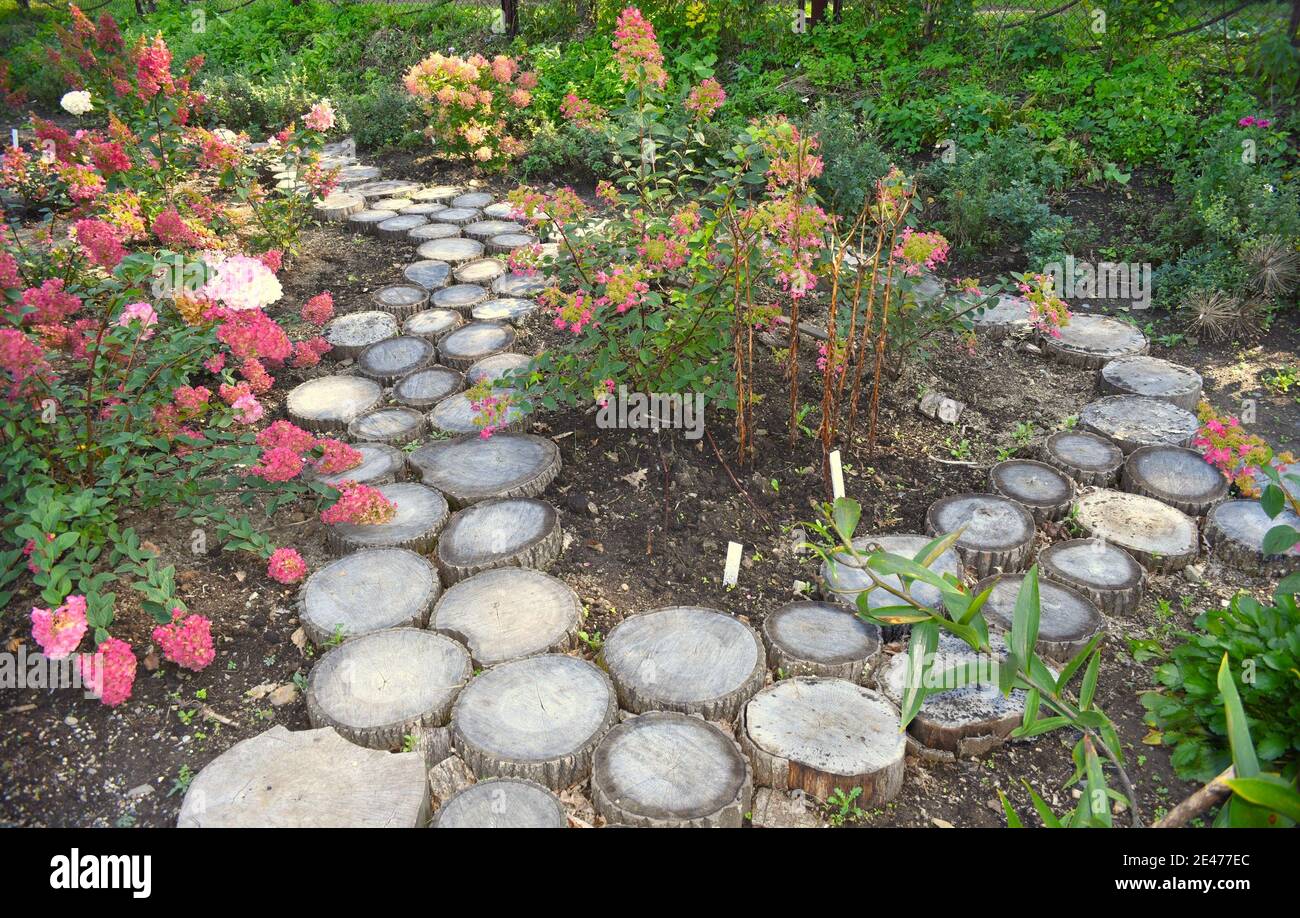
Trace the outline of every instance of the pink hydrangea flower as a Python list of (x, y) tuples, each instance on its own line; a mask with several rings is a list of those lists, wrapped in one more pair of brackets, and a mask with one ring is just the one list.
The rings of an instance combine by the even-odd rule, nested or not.
[(130, 644), (118, 638), (109, 638), (99, 645), (94, 654), (83, 654), (78, 659), (84, 685), (107, 706), (115, 707), (130, 697), (136, 676), (137, 662)]
[(316, 445), (321, 449), (322, 454), (315, 464), (316, 471), (320, 474), (330, 475), (337, 474), (358, 467), (363, 461), (363, 454), (349, 444), (333, 439), (327, 438), (318, 441)]
[(706, 78), (692, 88), (684, 103), (684, 107), (695, 114), (698, 119), (707, 120), (722, 107), (726, 98), (725, 90), (717, 80), (712, 78)]
[(304, 468), (304, 461), (296, 451), (283, 447), (275, 447), (264, 451), (258, 464), (251, 469), (249, 474), (274, 482), (288, 481), (296, 477)]
[(291, 584), (301, 581), (306, 574), (307, 570), (306, 564), (297, 550), (289, 547), (278, 548), (271, 556), (268, 565), (268, 576), (281, 584)]
[(304, 124), (311, 130), (323, 133), (333, 128), (335, 124), (336, 115), (331, 103), (328, 99), (323, 99), (314, 105), (304, 119)]
[(232, 408), (236, 411), (236, 419), (245, 424), (251, 424), (261, 419), (264, 413), (264, 408), (252, 393), (239, 396), (232, 404)]
[(133, 323), (138, 322), (142, 330), (141, 339), (145, 340), (153, 336), (153, 328), (158, 322), (157, 315), (152, 306), (145, 302), (136, 302), (126, 306), (118, 318), (116, 324), (121, 327), (128, 327)]
[(333, 317), (334, 307), (332, 296), (329, 291), (323, 291), (305, 302), (301, 310), (301, 316), (303, 320), (315, 325), (323, 325)]
[(277, 420), (256, 435), (256, 443), (266, 449), (281, 447), (289, 449), (297, 453), (303, 453), (312, 449), (317, 443), (315, 436), (311, 433), (300, 428), (286, 420)]
[(173, 623), (156, 627), (152, 633), (152, 638), (163, 650), (165, 658), (185, 668), (200, 672), (215, 659), (210, 620), (203, 616), (195, 614), (182, 617), (184, 613), (178, 608), (173, 611)]
[(347, 523), (368, 525), (381, 524), (391, 521), (396, 513), (396, 505), (385, 497), (382, 492), (375, 488), (349, 480), (339, 484), (338, 489), (341, 493), (339, 500), (321, 513), (321, 520), (327, 524)]
[(75, 234), (85, 256), (96, 265), (111, 270), (124, 258), (126, 253), (119, 233), (112, 225), (102, 220), (94, 219), (81, 219), (75, 225)]
[(74, 595), (68, 597), (64, 605), (52, 610), (35, 608), (31, 610), (32, 636), (47, 657), (54, 659), (63, 659), (76, 649), (87, 629), (86, 600), (84, 596)]

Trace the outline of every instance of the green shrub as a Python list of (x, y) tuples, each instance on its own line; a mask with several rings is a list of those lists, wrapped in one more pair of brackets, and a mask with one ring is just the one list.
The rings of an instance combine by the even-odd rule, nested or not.
[(527, 153), (520, 163), (520, 172), (526, 178), (554, 179), (559, 174), (567, 174), (576, 178), (600, 177), (610, 174), (610, 145), (604, 135), (567, 122), (557, 125), (546, 118), (536, 129)]
[(838, 213), (853, 216), (858, 214), (865, 200), (872, 192), (876, 181), (889, 171), (891, 161), (873, 132), (858, 119), (852, 110), (822, 100), (805, 121), (803, 129), (818, 136), (825, 170), (815, 184), (822, 199)]
[(416, 127), (416, 118), (419, 113), (411, 96), (400, 86), (380, 81), (363, 93), (346, 96), (339, 101), (339, 108), (345, 117), (360, 149), (380, 149), (386, 147), (416, 148), (425, 141)]
[[(311, 90), (300, 72), (290, 71), (263, 77), (253, 77), (237, 72), (220, 73), (204, 79), (200, 88), (209, 99), (205, 114), (207, 121), (237, 131), (246, 130), (252, 135), (261, 136), (303, 116), (321, 96)], [(346, 125), (339, 125), (339, 130), (346, 130)]]

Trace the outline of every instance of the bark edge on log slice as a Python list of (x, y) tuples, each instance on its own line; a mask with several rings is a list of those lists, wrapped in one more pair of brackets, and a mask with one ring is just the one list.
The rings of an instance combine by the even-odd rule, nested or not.
[(286, 413), (293, 423), (314, 433), (344, 431), (355, 418), (379, 406), (383, 399), (382, 387), (374, 381), (352, 376), (333, 375), (320, 377), (301, 383), (290, 391), (286, 399)]
[(309, 463), (301, 475), (305, 481), (317, 481), (335, 488), (346, 480), (373, 486), (407, 480), (406, 454), (390, 444), (373, 442), (358, 442), (351, 445), (362, 455), (361, 465), (337, 473), (321, 474)]
[(1075, 496), (1074, 481), (1058, 469), (1046, 463), (1028, 459), (1009, 459), (996, 464), (990, 469), (989, 482), (991, 490), (1025, 507), (1037, 523), (1060, 520), (1067, 514)]
[(561, 802), (550, 789), (531, 781), (514, 778), (489, 778), (462, 789), (447, 799), (434, 817), (431, 828), (493, 828), (520, 829), (524, 828), (555, 829), (568, 827), (568, 817)]
[(1106, 437), (1091, 432), (1075, 430), (1058, 431), (1048, 437), (1043, 446), (1042, 458), (1045, 463), (1063, 472), (1070, 477), (1080, 486), (1110, 487), (1115, 484), (1124, 461), (1124, 453)]
[(389, 313), (376, 310), (369, 310), (337, 316), (324, 326), (323, 337), (332, 346), (327, 356), (334, 361), (354, 358), (370, 345), (398, 334), (398, 324), (396, 318)]
[(507, 432), (495, 434), (486, 440), (473, 434), (427, 444), (406, 456), (408, 465), (425, 483), (439, 490), (454, 508), (460, 509), (487, 499), (513, 497), (538, 497), (557, 476), (561, 468), (561, 455), (558, 446), (549, 439), (528, 434)]
[(310, 575), (300, 591), (297, 603), (299, 617), (309, 639), (319, 647), (329, 644), (338, 636), (345, 640), (376, 631), (407, 626), (424, 627), (442, 589), (436, 570), (428, 559), (410, 550), (381, 548), (358, 551), (328, 563)]
[(1196, 558), (1199, 546), (1199, 532), (1194, 520), (1181, 511), (1152, 498), (1120, 491), (1099, 489), (1083, 494), (1075, 503), (1075, 519), (1088, 535), (1111, 542), (1129, 552), (1148, 571), (1162, 573), (1182, 569)]
[(1043, 577), (1074, 587), (1093, 601), (1109, 617), (1128, 615), (1136, 610), (1144, 594), (1146, 574), (1141, 565), (1126, 551), (1101, 539), (1074, 539), (1052, 544), (1040, 552), (1038, 562)]
[(1024, 569), (1032, 553), (1036, 531), (1034, 518), (1023, 506), (1003, 496), (994, 494), (965, 493), (941, 498), (930, 505), (926, 515), (927, 532), (933, 537), (949, 534), (965, 524), (966, 530), (954, 544), (965, 565), (980, 578), (996, 572), (1016, 572)]
[[(1090, 597), (1068, 585), (1043, 577), (1039, 579), (1040, 621), (1036, 646), (1039, 653), (1058, 662), (1067, 662), (1088, 644), (1093, 637), (1105, 629), (1105, 621), (1097, 605)], [(971, 596), (977, 596), (992, 586), (992, 591), (982, 610), (989, 624), (1005, 634), (1010, 633), (1014, 619), (1015, 604), (1026, 574), (1004, 574), (983, 579), (971, 588)]]
[(816, 676), (838, 678), (860, 683), (867, 670), (879, 655), (882, 644), (881, 629), (877, 624), (860, 619), (850, 607), (839, 603), (797, 601), (783, 605), (766, 616), (761, 629), (767, 653), (767, 666), (784, 676)]
[(1116, 444), (1126, 456), (1142, 446), (1153, 445), (1188, 446), (1197, 433), (1199, 422), (1196, 416), (1164, 400), (1139, 396), (1120, 395), (1103, 397), (1083, 407), (1079, 415), (1079, 427), (1107, 438)]
[(482, 668), (546, 653), (559, 653), (573, 649), (582, 619), (583, 607), (578, 595), (563, 581), (539, 571), (526, 568), (498, 568), (477, 574), (450, 586), (434, 606), (428, 626), (466, 645), (475, 664)]
[(436, 346), (423, 337), (398, 335), (373, 343), (360, 352), (355, 360), (358, 373), (389, 387), (400, 378), (435, 363), (438, 355)]
[(1287, 574), (1300, 569), (1300, 545), (1294, 545), (1286, 555), (1266, 555), (1263, 550), (1263, 536), (1274, 526), (1287, 525), (1300, 530), (1300, 519), (1292, 511), (1284, 509), (1277, 517), (1270, 519), (1258, 500), (1229, 500), (1219, 504), (1208, 514), (1206, 522), (1206, 538), (1214, 555), (1222, 559), (1230, 565), (1241, 569), (1269, 573)]
[(1199, 452), (1183, 447), (1158, 445), (1139, 448), (1128, 456), (1123, 469), (1122, 484), (1125, 491), (1157, 499), (1194, 517), (1203, 516), (1228, 495), (1229, 481), (1217, 468), (1209, 464)]
[(503, 567), (520, 567), (544, 570), (559, 556), (563, 542), (558, 512), (548, 503), (537, 498), (488, 498), (453, 513), (437, 541), (435, 560), (445, 582), (450, 585), (487, 570)]
[(427, 422), (424, 414), (413, 408), (401, 406), (385, 406), (356, 417), (348, 426), (348, 436), (354, 440), (386, 443), (395, 446), (401, 446), (416, 441), (425, 434)]
[(326, 525), (327, 544), (336, 555), (363, 548), (407, 548), (420, 553), (430, 552), (451, 511), (445, 499), (437, 490), (415, 482), (398, 482), (379, 486), (378, 490), (398, 507), (393, 519), (386, 523), (368, 524), (338, 523)]
[(1140, 330), (1121, 321), (1105, 315), (1077, 313), (1060, 330), (1060, 337), (1043, 336), (1043, 345), (1048, 354), (1066, 363), (1088, 369), (1099, 369), (1112, 359), (1146, 353), (1149, 345), (1145, 336)]
[(1147, 355), (1133, 355), (1114, 359), (1101, 368), (1098, 374), (1098, 389), (1104, 395), (1135, 395), (1163, 399), (1188, 412), (1195, 413), (1201, 397), (1203, 382), (1201, 376), (1192, 368)]

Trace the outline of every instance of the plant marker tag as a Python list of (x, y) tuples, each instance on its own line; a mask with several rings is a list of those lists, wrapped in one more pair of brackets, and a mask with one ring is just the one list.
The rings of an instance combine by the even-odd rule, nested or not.
[(735, 586), (738, 580), (739, 571), (743, 547), (741, 543), (729, 541), (726, 563), (724, 569), (723, 582), (724, 586)]
[(840, 453), (838, 449), (829, 453), (829, 458), (833, 497), (835, 499), (839, 499), (845, 496), (844, 484)]
[(11, 128), (11, 133), (12, 145), (16, 150), (19, 146), (18, 133), (18, 129), (16, 128)]

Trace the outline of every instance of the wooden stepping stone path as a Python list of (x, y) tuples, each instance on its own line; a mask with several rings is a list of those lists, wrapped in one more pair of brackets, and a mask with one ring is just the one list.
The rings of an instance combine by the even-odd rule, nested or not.
[(621, 707), (635, 713), (660, 710), (699, 715), (708, 720), (734, 721), (742, 707), (763, 685), (765, 673), (765, 652), (760, 637), (746, 624), (717, 610), (691, 606), (673, 606), (631, 616), (614, 627), (605, 640), (600, 659), (616, 686)]
[(463, 316), (458, 311), (440, 308), (422, 310), (409, 318), (402, 324), (402, 334), (413, 335), (435, 342), (447, 333), (465, 324)]
[(420, 202), (410, 197), (411, 202), (406, 206), (399, 209), (399, 214), (406, 215), (417, 215), (427, 217), (446, 208), (444, 204), (428, 202)]
[(1080, 496), (1075, 506), (1075, 520), (1088, 535), (1111, 542), (1129, 552), (1148, 571), (1164, 573), (1184, 568), (1196, 558), (1199, 545), (1199, 534), (1195, 520), (1181, 511), (1150, 497), (1118, 491), (1099, 489)]
[(486, 357), (472, 364), (465, 372), (467, 384), (473, 386), (485, 381), (495, 382), (508, 376), (513, 373), (525, 371), (532, 364), (533, 356), (507, 352)]
[[(857, 611), (859, 595), (873, 583), (853, 556), (842, 549), (831, 555), (834, 564), (823, 562), (820, 573), (823, 595), (837, 600)], [(916, 534), (894, 534), (890, 535), (866, 535), (855, 538), (852, 544), (857, 552), (866, 553), (873, 544), (886, 552), (912, 559), (932, 541), (933, 537)], [(955, 549), (949, 548), (930, 565), (930, 569), (939, 575), (950, 574), (960, 580), (964, 574), (960, 558)], [(943, 608), (942, 595), (938, 589), (924, 582), (914, 581), (910, 589), (912, 597), (924, 605), (937, 610)], [(876, 609), (900, 604), (898, 598), (878, 587), (867, 594), (869, 608)], [(884, 628), (884, 640), (894, 640), (911, 630), (908, 625)], [(897, 575), (881, 576), (882, 581), (900, 592), (903, 585)]]
[(397, 196), (398, 197), (387, 197), (375, 200), (370, 205), (375, 209), (385, 209), (397, 211), (401, 216), (401, 211), (406, 208), (414, 205), (414, 202), (409, 198)]
[(745, 705), (737, 732), (740, 744), (753, 763), (755, 784), (784, 792), (800, 791), (820, 801), (827, 801), (837, 788), (847, 794), (860, 787), (863, 791), (854, 803), (863, 808), (879, 806), (895, 798), (902, 788), (906, 742), (897, 707), (882, 694), (842, 679), (799, 677), (779, 681), (758, 694)]
[(964, 526), (965, 530), (955, 545), (964, 565), (978, 577), (985, 577), (996, 572), (1013, 572), (1025, 569), (1032, 551), (1036, 531), (1034, 517), (1021, 505), (1000, 495), (969, 493), (941, 498), (931, 505), (926, 514), (927, 531), (933, 537), (951, 533)]
[(421, 188), (409, 193), (408, 197), (417, 202), (441, 203), (445, 204), (460, 193), (460, 189), (454, 186), (444, 185), (439, 185)]
[(396, 213), (396, 215), (379, 223), (375, 228), (375, 234), (380, 238), (394, 241), (407, 239), (410, 232), (429, 223), (425, 216)]
[(989, 473), (990, 490), (1014, 501), (1027, 509), (1037, 523), (1060, 520), (1067, 515), (1075, 494), (1074, 482), (1062, 472), (1045, 463), (1024, 459), (1012, 459), (994, 464)]
[(1038, 564), (1043, 579), (1050, 579), (1073, 587), (1085, 595), (1109, 617), (1127, 615), (1136, 611), (1144, 591), (1145, 571), (1128, 552), (1101, 539), (1075, 539), (1052, 544), (1039, 554)]
[(460, 694), (453, 711), (453, 744), (475, 777), (495, 776), (531, 780), (554, 790), (562, 790), (589, 777), (595, 748), (617, 718), (616, 697), (607, 677), (593, 665), (578, 658), (561, 655), (543, 655), (496, 665), (475, 678)]
[(425, 825), (429, 817), (429, 788), (424, 757), (418, 753), (392, 754), (351, 744), (331, 728), (291, 732), (279, 724), (262, 733), (237, 743), (204, 767), (189, 785), (178, 818), (178, 827), (243, 828), (412, 828)]
[(533, 498), (497, 498), (478, 502), (453, 514), (438, 540), (435, 559), (444, 581), (448, 586), (490, 569), (505, 567), (524, 567), (545, 570), (559, 555), (562, 548), (562, 535), (557, 512), (549, 503)]
[[(1086, 646), (1091, 639), (1105, 628), (1105, 621), (1097, 605), (1085, 594), (1067, 585), (1039, 578), (1040, 620), (1036, 647), (1041, 654), (1053, 660), (1067, 662)], [(1016, 603), (1025, 574), (1005, 574), (983, 579), (972, 587), (972, 595), (978, 595), (992, 586), (991, 594), (982, 607), (983, 614), (991, 626), (1007, 634), (1012, 630)]]
[(1048, 354), (1069, 364), (1089, 369), (1099, 369), (1113, 359), (1146, 353), (1148, 345), (1145, 335), (1137, 328), (1119, 320), (1103, 315), (1078, 313), (1073, 315), (1068, 323), (1060, 328), (1060, 337), (1044, 336), (1044, 349)]
[(1230, 500), (1219, 504), (1209, 513), (1206, 523), (1206, 538), (1215, 556), (1238, 568), (1282, 574), (1300, 570), (1300, 545), (1293, 546), (1284, 555), (1264, 554), (1263, 540), (1266, 533), (1275, 526), (1287, 525), (1300, 530), (1300, 518), (1290, 510), (1283, 510), (1277, 517), (1270, 519), (1257, 500)]
[(315, 204), (314, 211), (317, 218), (323, 220), (337, 222), (342, 221), (351, 215), (365, 209), (365, 199), (359, 195), (347, 192), (334, 192)]
[(398, 216), (397, 211), (369, 209), (365, 209), (356, 212), (347, 217), (347, 223), (349, 227), (358, 232), (376, 235), (378, 226), (385, 221)]
[(561, 460), (559, 448), (552, 440), (527, 434), (505, 432), (496, 434), (485, 440), (476, 435), (463, 436), (452, 440), (429, 443), (408, 456), (410, 468), (419, 474), (423, 482), (444, 494), (453, 507), (462, 508), (487, 499), (506, 497), (538, 497), (560, 472)]
[(1106, 364), (1099, 373), (1099, 387), (1102, 394), (1133, 395), (1162, 399), (1194, 414), (1201, 398), (1202, 382), (1200, 375), (1190, 368), (1161, 359), (1144, 355), (1135, 355), (1115, 359)]
[(481, 781), (457, 792), (446, 801), (433, 820), (432, 828), (488, 828), (521, 829), (525, 828), (554, 829), (569, 827), (567, 815), (559, 799), (548, 789), (534, 782), (510, 778), (498, 778)]
[(367, 748), (400, 751), (407, 735), (416, 735), (427, 740), (431, 759), (440, 760), (450, 753), (450, 715), (454, 700), (473, 674), (470, 656), (463, 646), (448, 637), (417, 628), (405, 627), (372, 632), (358, 637), (326, 653), (311, 670), (306, 695), (308, 717), (313, 727), (333, 727), (342, 737)]
[(1028, 335), (1034, 331), (1031, 318), (1031, 310), (1029, 302), (1022, 298), (1011, 296), (1000, 296), (995, 303), (981, 311), (971, 319), (976, 333), (994, 339), (1012, 336)]
[(538, 240), (536, 236), (526, 233), (505, 233), (488, 238), (485, 249), (491, 254), (500, 254), (507, 255), (515, 250), (535, 244)]
[(446, 500), (435, 490), (414, 482), (399, 482), (377, 487), (386, 498), (396, 504), (395, 516), (389, 522), (370, 524), (339, 523), (326, 526), (328, 546), (336, 554), (342, 554), (364, 548), (407, 548), (419, 552), (427, 552), (431, 550), (450, 513)]
[(768, 615), (763, 622), (762, 631), (769, 667), (782, 676), (825, 676), (860, 682), (867, 668), (881, 651), (881, 630), (877, 624), (862, 620), (849, 607), (835, 603), (800, 601), (786, 604)]
[(332, 348), (328, 353), (331, 358), (338, 360), (355, 358), (370, 345), (398, 335), (398, 321), (391, 313), (375, 310), (340, 315), (330, 321), (325, 327), (323, 335)]
[(493, 195), (483, 192), (469, 192), (457, 196), (451, 199), (450, 203), (452, 207), (480, 210), (493, 203)]
[(369, 199), (404, 196), (419, 190), (420, 186), (412, 182), (400, 180), (378, 180), (355, 186), (350, 191)]
[(310, 465), (303, 473), (303, 479), (317, 481), (335, 488), (345, 480), (373, 486), (403, 480), (406, 476), (406, 454), (388, 443), (358, 442), (351, 445), (363, 456), (359, 466), (338, 473), (320, 474), (314, 471)]
[(1048, 437), (1043, 448), (1043, 458), (1046, 463), (1064, 472), (1080, 486), (1110, 487), (1116, 482), (1124, 460), (1124, 453), (1107, 438), (1085, 431), (1067, 430), (1055, 433)]
[(506, 324), (490, 322), (475, 322), (454, 330), (441, 340), (439, 347), (443, 364), (462, 371), (486, 357), (507, 351), (512, 347), (516, 334), (513, 328)]
[(515, 272), (510, 272), (496, 279), (492, 285), (492, 292), (498, 296), (505, 297), (531, 298), (536, 296), (544, 291), (550, 283), (546, 276), (540, 273), (526, 274)]
[(423, 436), (426, 430), (426, 419), (422, 412), (410, 407), (398, 406), (381, 407), (358, 417), (349, 424), (348, 435), (353, 440), (379, 442), (398, 447), (413, 442)]
[(494, 258), (481, 258), (462, 264), (454, 270), (454, 277), (459, 283), (466, 284), (487, 285), (507, 271), (503, 262)]
[(566, 652), (575, 646), (577, 630), (581, 627), (582, 605), (576, 593), (562, 581), (536, 570), (511, 567), (485, 571), (451, 586), (435, 606), (430, 621), (430, 628), (452, 637), (468, 646), (474, 665), (481, 668), (541, 654)]
[(298, 604), (299, 617), (308, 637), (318, 646), (329, 644), (337, 634), (346, 639), (391, 628), (425, 626), (434, 604), (441, 594), (441, 585), (433, 564), (417, 553), (404, 549), (373, 549), (353, 553), (331, 562), (309, 576), (300, 593)]
[(457, 283), (437, 291), (433, 294), (432, 301), (436, 307), (455, 310), (463, 314), (468, 314), (473, 306), (486, 300), (488, 296), (487, 290), (481, 285), (470, 283)]
[(476, 209), (453, 206), (429, 215), (432, 222), (442, 223), (454, 226), (461, 230), (466, 226), (477, 221), (481, 218), (481, 212)]
[(498, 297), (475, 305), (471, 310), (471, 316), (476, 321), (493, 321), (518, 322), (537, 309), (538, 305), (535, 300), (511, 297)]
[(362, 185), (376, 179), (381, 175), (381, 171), (376, 167), (360, 165), (351, 165), (341, 168), (337, 176), (337, 182), (340, 187), (349, 188), (353, 194), (357, 186)]
[(312, 432), (329, 432), (345, 430), (352, 420), (380, 405), (382, 401), (382, 387), (372, 380), (350, 376), (324, 376), (304, 382), (292, 389), (286, 400), (286, 411), (290, 420), (296, 425)]
[[(469, 396), (463, 392), (448, 397), (438, 402), (428, 416), (428, 420), (435, 431), (455, 437), (472, 434), (477, 436), (482, 429), (481, 419), (475, 410)], [(501, 432), (517, 432), (523, 426), (527, 413), (523, 407), (517, 404), (508, 404), (503, 422), (498, 420), (495, 436), (499, 436)], [(513, 390), (497, 390), (497, 395), (508, 393)]]
[(751, 805), (753, 790), (752, 771), (737, 742), (716, 726), (698, 718), (671, 712), (648, 712), (610, 728), (595, 751), (590, 784), (593, 807), (610, 825), (651, 828), (740, 828)]
[(426, 409), (436, 404), (443, 399), (460, 391), (464, 385), (464, 380), (460, 373), (441, 366), (432, 366), (411, 373), (398, 380), (393, 389), (392, 399), (399, 404), (414, 409)]
[(429, 292), (423, 285), (415, 283), (398, 283), (384, 286), (374, 291), (370, 297), (373, 304), (380, 310), (390, 313), (400, 320), (405, 319), (426, 308), (429, 298)]
[(515, 205), (507, 201), (492, 203), (481, 208), (485, 217), (492, 219), (511, 219), (515, 209)]
[(417, 250), (419, 257), (423, 259), (444, 261), (454, 265), (479, 258), (483, 255), (483, 245), (477, 241), (457, 236), (446, 238), (436, 238), (421, 244)]
[(427, 222), (413, 228), (406, 233), (406, 239), (413, 243), (421, 244), (433, 241), (459, 237), (459, 229), (453, 225), (445, 223)]
[(1124, 490), (1159, 500), (1192, 516), (1202, 516), (1228, 495), (1229, 480), (1197, 451), (1178, 446), (1148, 446), (1134, 450), (1125, 462), (1122, 478)]
[(425, 338), (414, 336), (394, 336), (370, 345), (357, 356), (357, 369), (364, 376), (388, 386), (405, 375), (433, 364), (437, 359), (437, 348)]
[(1079, 414), (1079, 427), (1110, 439), (1127, 455), (1142, 446), (1155, 445), (1189, 446), (1200, 426), (1196, 416), (1164, 400), (1132, 395), (1105, 396), (1086, 405)]
[(493, 237), (508, 233), (521, 233), (526, 229), (522, 224), (507, 220), (481, 219), (462, 227), (464, 235), (486, 242)]
[(405, 268), (403, 274), (406, 279), (423, 287), (427, 290), (439, 289), (447, 285), (451, 272), (451, 267), (449, 263), (437, 260), (426, 259), (412, 263)]

